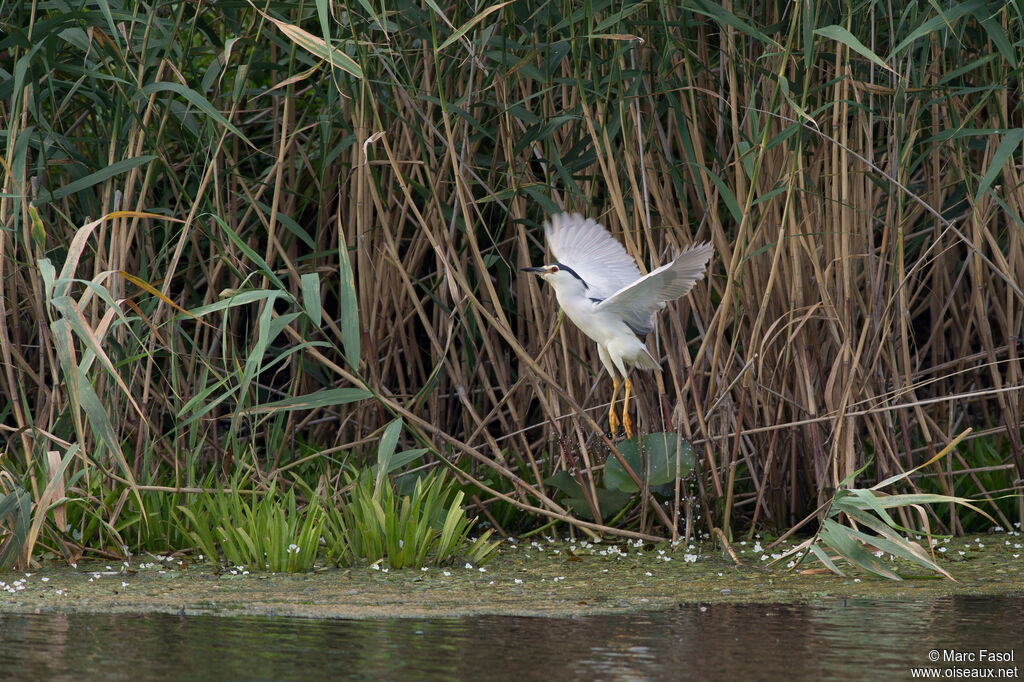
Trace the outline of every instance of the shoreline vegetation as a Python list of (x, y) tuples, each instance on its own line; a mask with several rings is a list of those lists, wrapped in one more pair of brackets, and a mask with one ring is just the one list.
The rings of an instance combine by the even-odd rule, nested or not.
[[(808, 565), (852, 575), (944, 574), (928, 539), (971, 536), (1024, 523), (1024, 409), (1021, 332), (1024, 321), (1024, 20), (1015, 4), (980, 0), (905, 5), (805, 3), (504, 2), (473, 11), (470, 3), (400, 2), (385, 13), (366, 2), (168, 3), (154, 7), (135, 1), (0, 2), (0, 571), (34, 572), (40, 565), (170, 554), (293, 572), (325, 564), (439, 570), (501, 556), (508, 538), (547, 532), (592, 541), (714, 543), (732, 552), (760, 532), (801, 547)], [(606, 436), (608, 400), (596, 351), (520, 266), (543, 261), (542, 221), (564, 209), (602, 221), (648, 272), (690, 244), (710, 240), (717, 253), (704, 280), (660, 315), (649, 345), (663, 370), (634, 376), (636, 440)]]

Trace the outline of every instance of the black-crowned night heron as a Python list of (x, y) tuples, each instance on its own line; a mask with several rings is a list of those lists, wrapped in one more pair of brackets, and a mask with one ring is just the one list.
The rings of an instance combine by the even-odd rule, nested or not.
[(540, 267), (528, 267), (521, 270), (537, 273), (553, 287), (559, 304), (569, 318), (590, 338), (598, 344), (600, 360), (614, 382), (609, 412), (609, 429), (614, 436), (619, 426), (614, 409), (621, 374), (625, 389), (625, 399), (621, 422), (628, 438), (632, 438), (632, 427), (628, 412), (631, 386), (626, 363), (644, 369), (659, 369), (660, 365), (644, 344), (643, 338), (654, 329), (654, 315), (669, 302), (688, 293), (696, 281), (702, 278), (714, 249), (709, 243), (693, 246), (683, 251), (671, 262), (644, 276), (623, 246), (600, 224), (578, 214), (553, 215), (545, 225), (547, 243), (556, 262)]

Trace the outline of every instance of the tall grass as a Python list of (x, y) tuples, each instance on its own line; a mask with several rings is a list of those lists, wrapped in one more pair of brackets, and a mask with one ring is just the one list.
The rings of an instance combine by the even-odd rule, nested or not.
[[(882, 481), (928, 460), (968, 425), (1004, 454), (984, 467), (1003, 476), (994, 490), (959, 452), (919, 473), (944, 493), (972, 475), (983, 495), (1020, 494), (1023, 477), (1020, 337), (1024, 304), (1021, 71), (1024, 38), (1019, 7), (999, 2), (827, 3), (596, 2), (416, 3), (243, 2), (142, 4), (132, 1), (18, 3), (0, 0), (0, 126), (3, 148), (0, 248), (0, 338), (4, 469), (46, 501), (45, 453), (78, 450), (66, 473), (82, 492), (97, 475), (140, 493), (150, 486), (193, 487), (209, 473), (253, 468), (264, 482), (310, 466), (329, 483), (343, 486), (344, 459), (369, 457), (384, 425), (401, 416), (410, 441), (490, 498), (594, 532), (675, 536), (688, 516), (687, 485), (676, 485), (666, 508), (642, 485), (643, 502), (615, 526), (575, 519), (544, 479), (569, 468), (589, 490), (615, 445), (601, 434), (610, 391), (591, 343), (558, 317), (554, 298), (516, 270), (544, 258), (540, 224), (554, 210), (579, 210), (604, 222), (648, 270), (691, 242), (710, 239), (717, 250), (709, 277), (663, 314), (652, 345), (665, 371), (638, 379), (637, 414), (642, 432), (677, 431), (695, 446), (694, 504), (707, 527), (792, 526), (818, 507), (871, 457), (865, 478)], [(1003, 524), (1024, 519), (1021, 500), (984, 505)], [(938, 526), (959, 530), (955, 513)]]

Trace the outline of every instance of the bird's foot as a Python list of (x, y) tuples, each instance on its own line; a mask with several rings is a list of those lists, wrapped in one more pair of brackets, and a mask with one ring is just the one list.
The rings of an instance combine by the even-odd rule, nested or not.
[(622, 425), (626, 435), (627, 440), (632, 438), (632, 424), (628, 412), (624, 411), (622, 418)]
[(617, 417), (614, 412), (609, 412), (609, 427), (610, 437), (614, 438), (618, 430), (619, 425), (619, 421)]

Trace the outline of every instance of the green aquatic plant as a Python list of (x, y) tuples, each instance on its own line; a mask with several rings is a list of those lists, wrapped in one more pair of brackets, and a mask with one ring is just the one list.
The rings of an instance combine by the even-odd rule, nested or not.
[(319, 553), (321, 533), (325, 517), (318, 499), (313, 497), (307, 505), (299, 505), (294, 488), (282, 494), (273, 483), (266, 492), (240, 491), (236, 485), (233, 490), (216, 492), (201, 497), (194, 507), (179, 507), (187, 522), (185, 532), (191, 539), (196, 550), (212, 560), (222, 555), (231, 564), (275, 572), (294, 572), (312, 570)]
[[(493, 531), (488, 530), (471, 542), (467, 539), (475, 520), (468, 518), (462, 505), (464, 492), (442, 472), (433, 471), (417, 479), (410, 495), (398, 495), (388, 478), (376, 479), (369, 470), (364, 470), (351, 480), (352, 489), (348, 503), (327, 512), (328, 528), (334, 538), (347, 537), (350, 556), (375, 563), (386, 560), (390, 568), (422, 567), (428, 563), (439, 565), (453, 561), (460, 552), (473, 563), (484, 563), (492, 554), (499, 544), (488, 540)], [(344, 557), (335, 552), (335, 556), (344, 561)]]
[(72, 445), (63, 456), (56, 450), (47, 451), (46, 456), (36, 460), (36, 464), (24, 478), (17, 479), (8, 471), (0, 470), (0, 570), (26, 570), (39, 548), (54, 549), (70, 556), (68, 544), (63, 541), (62, 530), (67, 528), (67, 504), (65, 474), (71, 461), (78, 452), (78, 446)]
[(104, 556), (136, 554), (144, 552), (167, 553), (189, 548), (192, 540), (182, 531), (184, 518), (180, 508), (194, 506), (200, 494), (196, 490), (216, 488), (215, 475), (209, 474), (200, 481), (198, 488), (186, 489), (170, 487), (158, 490), (140, 490), (137, 497), (130, 487), (115, 479), (102, 476), (85, 477), (80, 473), (68, 481), (64, 515), (59, 520), (56, 514), (47, 534), (52, 542), (63, 545), (64, 553), (71, 556), (93, 553)]
[(489, 530), (465, 547), (475, 519), (468, 519), (462, 504), (465, 494), (444, 472), (434, 471), (414, 478), (410, 488), (407, 477), (404, 487), (408, 493), (397, 490), (389, 475), (403, 466), (421, 458), (428, 450), (419, 448), (395, 452), (403, 424), (402, 419), (394, 419), (384, 430), (377, 448), (377, 464), (346, 476), (350, 494), (344, 504), (328, 507), (325, 537), (326, 552), (335, 563), (346, 564), (355, 559), (364, 559), (376, 563), (386, 559), (391, 568), (420, 567), (429, 562), (440, 564), (452, 561), (459, 552), (475, 563), (485, 561), (499, 544), (488, 540), (493, 531)]
[[(462, 505), (464, 492), (442, 472), (433, 472), (416, 479), (409, 495), (397, 494), (389, 474), (423, 456), (426, 450), (421, 448), (395, 452), (403, 422), (399, 419), (390, 423), (379, 441), (376, 466), (345, 470), (344, 476), (350, 493), (338, 503), (293, 474), (293, 484), (285, 493), (277, 480), (264, 490), (247, 489), (246, 479), (235, 479), (229, 488), (194, 496), (195, 504), (178, 506), (179, 531), (188, 538), (196, 552), (212, 560), (223, 559), (235, 565), (247, 566), (262, 570), (291, 572), (311, 570), (319, 559), (345, 566), (360, 558), (376, 562), (386, 558), (392, 568), (449, 562), (460, 552), (474, 562), (485, 561), (498, 545), (488, 540), (491, 530), (471, 542), (467, 538), (475, 520), (468, 518)], [(154, 510), (167, 511), (165, 503)]]
[[(996, 523), (994, 519), (967, 498), (930, 493), (888, 494), (880, 490), (906, 478), (915, 471), (931, 464), (951, 451), (971, 430), (967, 429), (931, 459), (915, 469), (892, 476), (867, 489), (852, 487), (854, 480), (868, 465), (846, 477), (830, 501), (818, 532), (771, 563), (774, 564), (798, 554), (802, 557), (794, 566), (814, 556), (831, 571), (839, 575), (845, 575), (835, 562), (840, 558), (871, 574), (894, 580), (903, 579), (896, 569), (881, 559), (886, 554), (904, 560), (952, 580), (952, 576), (938, 564), (934, 555), (930, 550), (932, 535), (925, 505), (940, 503), (952, 503), (966, 507)], [(917, 514), (923, 531), (909, 529), (897, 523), (888, 512), (902, 508), (913, 509)], [(929, 540), (929, 551), (908, 536), (922, 535)]]
[(17, 565), (27, 543), (30, 531), (32, 511), (32, 503), (30, 494), (21, 487), (16, 486), (6, 492), (0, 491), (0, 572), (9, 571)]
[(562, 501), (570, 509), (584, 518), (596, 520), (595, 510), (604, 521), (617, 516), (640, 494), (640, 488), (624, 465), (623, 460), (652, 493), (663, 499), (670, 498), (674, 494), (676, 480), (687, 476), (693, 471), (694, 461), (692, 446), (675, 432), (645, 433), (642, 438), (624, 439), (616, 444), (623, 461), (609, 454), (600, 483), (591, 489), (579, 475), (562, 470), (545, 479), (545, 483), (564, 493)]
[[(1006, 493), (1016, 490), (1014, 482), (1018, 478), (1012, 455), (1013, 444), (1010, 439), (996, 435), (984, 435), (963, 440), (948, 467), (930, 466), (928, 470), (919, 472), (915, 482), (921, 492), (953, 495), (970, 499), (984, 500), (984, 507), (996, 520), (1001, 527), (1012, 528), (1020, 496)], [(990, 526), (990, 520), (980, 515), (960, 515), (952, 505), (939, 505), (934, 510), (939, 521), (956, 534), (985, 532)]]

